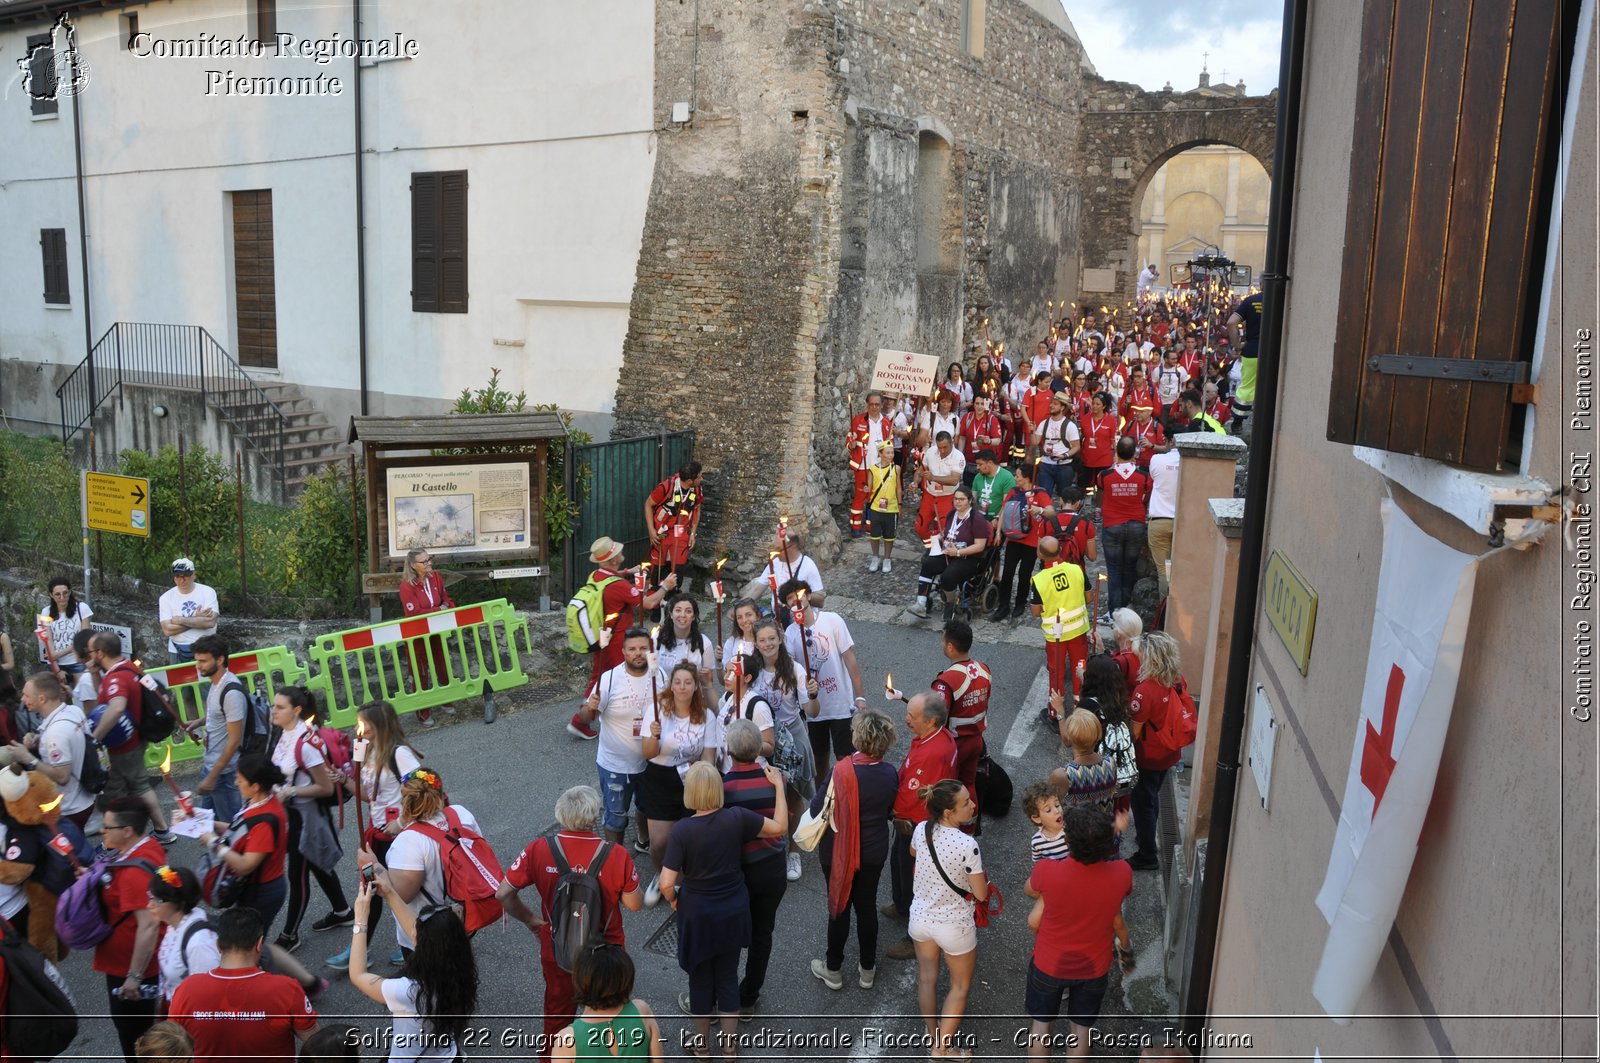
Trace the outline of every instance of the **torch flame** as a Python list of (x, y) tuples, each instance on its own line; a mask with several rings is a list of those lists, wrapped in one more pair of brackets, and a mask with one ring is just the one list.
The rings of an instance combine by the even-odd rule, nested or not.
[(894, 689), (892, 678), (892, 672), (887, 672), (885, 680), (885, 687), (886, 693), (891, 693)]
[(614, 612), (606, 616), (604, 623), (608, 626), (621, 614)]
[(60, 805), (64, 796), (58, 793), (57, 797), (52, 801), (40, 806), (39, 809), (40, 813), (48, 814), (55, 811)]
[(170, 770), (172, 758), (172, 752), (170, 744), (169, 744), (164, 758), (160, 766), (160, 770), (163, 775), (169, 774)]
[(656, 640), (659, 632), (659, 625), (651, 627), (651, 635), (652, 641)]
[(718, 575), (729, 558), (724, 557), (715, 564), (713, 571), (714, 576)]
[(364, 720), (358, 716), (357, 720), (356, 735), (358, 739), (364, 738), (365, 728)]

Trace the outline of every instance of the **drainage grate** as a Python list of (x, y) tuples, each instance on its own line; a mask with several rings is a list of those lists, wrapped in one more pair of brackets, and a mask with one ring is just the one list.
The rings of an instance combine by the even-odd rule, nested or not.
[(1163, 869), (1163, 878), (1170, 876), (1173, 854), (1179, 843), (1178, 809), (1175, 792), (1174, 773), (1169, 770), (1162, 784), (1158, 822), (1158, 855), (1166, 866)]
[(676, 960), (678, 953), (678, 939), (675, 910), (669, 910), (667, 917), (661, 925), (651, 935), (645, 944), (644, 949)]
[(575, 694), (570, 683), (552, 682), (529, 686), (526, 691), (525, 696), (535, 704), (545, 704), (568, 700)]

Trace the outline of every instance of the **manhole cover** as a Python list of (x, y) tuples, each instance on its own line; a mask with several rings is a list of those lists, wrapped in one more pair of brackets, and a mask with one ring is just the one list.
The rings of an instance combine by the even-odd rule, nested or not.
[(668, 915), (661, 925), (651, 935), (644, 945), (645, 949), (670, 958), (676, 958), (678, 953), (678, 940), (675, 910), (669, 910)]

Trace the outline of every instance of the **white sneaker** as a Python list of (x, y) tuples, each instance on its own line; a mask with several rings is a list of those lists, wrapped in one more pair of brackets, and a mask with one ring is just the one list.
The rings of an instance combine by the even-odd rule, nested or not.
[(786, 874), (787, 880), (791, 882), (798, 881), (802, 876), (802, 866), (799, 852), (791, 850), (788, 855), (787, 860), (787, 870)]
[(925, 596), (918, 596), (915, 602), (908, 610), (911, 614), (924, 619), (928, 616), (927, 605), (927, 600)]
[(877, 555), (873, 555), (870, 560), (868, 568), (868, 572), (875, 572), (879, 571), (881, 560)]
[(662, 898), (662, 893), (659, 882), (659, 876), (655, 876), (651, 881), (645, 890), (644, 903), (645, 907), (652, 908), (659, 904)]
[(871, 989), (874, 985), (876, 973), (876, 968), (869, 968), (859, 967), (859, 984), (862, 989)]
[(892, 571), (892, 559), (887, 557), (882, 560), (881, 569), (882, 573), (888, 573)]
[(842, 972), (835, 970), (829, 970), (826, 966), (824, 960), (814, 959), (811, 962), (811, 970), (815, 977), (822, 981), (829, 989), (837, 991), (843, 988), (843, 981)]

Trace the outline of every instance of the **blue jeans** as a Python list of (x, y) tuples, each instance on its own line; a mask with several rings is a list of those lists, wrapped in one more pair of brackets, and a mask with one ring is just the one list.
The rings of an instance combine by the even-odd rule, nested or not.
[(1158, 854), (1158, 840), (1157, 836), (1161, 788), (1169, 769), (1153, 770), (1141, 768), (1131, 794), (1131, 811), (1137, 839), (1137, 857), (1155, 859)]
[(613, 772), (597, 764), (601, 795), (604, 808), (603, 823), (606, 830), (620, 835), (625, 832), (627, 825), (627, 815), (633, 801), (633, 796), (641, 773), (635, 774)]
[(1132, 521), (1102, 528), (1099, 538), (1104, 549), (1108, 584), (1107, 611), (1113, 611), (1129, 604), (1137, 577), (1137, 564), (1146, 542), (1146, 524), (1142, 521)]
[(174, 645), (169, 642), (168, 651), (168, 663), (172, 665), (191, 663), (194, 658), (194, 652), (191, 645)]
[(224, 770), (209, 797), (214, 819), (230, 823), (243, 807), (241, 796), (237, 788), (236, 772)]
[(1056, 464), (1041, 461), (1038, 465), (1037, 481), (1036, 486), (1054, 498), (1060, 496), (1066, 487), (1075, 483), (1075, 476), (1072, 464), (1068, 462)]

